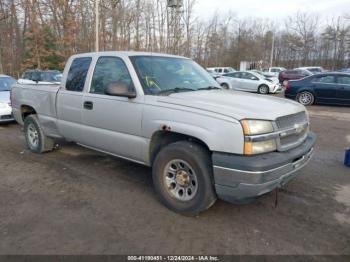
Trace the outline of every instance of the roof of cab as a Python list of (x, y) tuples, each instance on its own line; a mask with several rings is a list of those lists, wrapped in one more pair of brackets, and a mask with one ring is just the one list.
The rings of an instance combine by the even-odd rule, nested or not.
[(101, 52), (94, 52), (78, 54), (72, 56), (73, 58), (78, 57), (87, 57), (87, 56), (91, 57), (100, 56), (118, 56), (122, 57), (139, 56), (157, 56), (179, 58), (188, 59), (190, 59), (185, 57), (174, 55), (161, 53), (151, 52), (147, 52), (127, 51), (103, 51)]

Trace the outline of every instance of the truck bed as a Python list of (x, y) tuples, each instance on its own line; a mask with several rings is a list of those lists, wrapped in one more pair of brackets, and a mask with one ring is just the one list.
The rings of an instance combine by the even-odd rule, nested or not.
[(48, 130), (52, 130), (52, 135), (57, 136), (57, 128), (56, 124), (57, 119), (56, 104), (56, 96), (59, 89), (61, 85), (51, 84), (20, 84), (18, 83), (13, 86), (12, 93), (12, 97), (16, 99), (12, 99), (12, 104), (14, 115), (19, 123), (23, 125), (23, 120), (18, 118), (18, 113), (21, 109), (21, 106), (26, 106), (35, 108), (37, 114), (44, 126), (49, 127)]

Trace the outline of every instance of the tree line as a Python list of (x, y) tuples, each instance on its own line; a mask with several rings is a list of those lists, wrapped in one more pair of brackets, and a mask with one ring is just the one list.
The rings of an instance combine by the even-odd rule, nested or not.
[[(326, 19), (313, 14), (300, 12), (293, 14), (277, 24), (271, 20), (258, 18), (239, 18), (229, 11), (226, 15), (215, 13), (209, 14), (206, 19), (195, 16), (196, 0), (183, 0), (182, 8), (169, 8), (166, 0), (100, 0), (99, 40), (100, 50), (127, 50), (161, 52), (181, 55), (192, 58), (205, 67), (212, 66), (231, 66), (238, 69), (241, 61), (261, 61), (260, 66), (268, 66), (270, 60), (272, 42), (274, 42), (273, 65), (291, 68), (305, 65), (318, 65), (330, 69), (350, 67), (350, 14)], [(73, 54), (94, 51), (95, 35), (95, 0), (0, 0), (0, 72), (18, 77), (26, 69), (63, 69), (66, 59)]]

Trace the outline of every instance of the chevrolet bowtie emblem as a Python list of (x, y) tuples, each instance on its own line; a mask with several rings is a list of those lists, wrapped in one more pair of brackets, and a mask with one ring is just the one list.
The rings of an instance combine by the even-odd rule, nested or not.
[(294, 125), (295, 130), (297, 133), (301, 133), (304, 129), (305, 128), (301, 125), (297, 124)]

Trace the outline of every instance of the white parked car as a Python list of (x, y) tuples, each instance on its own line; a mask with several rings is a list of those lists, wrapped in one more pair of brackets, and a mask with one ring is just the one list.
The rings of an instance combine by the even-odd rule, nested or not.
[(280, 92), (282, 90), (282, 86), (276, 81), (269, 79), (262, 75), (255, 72), (241, 71), (237, 71), (237, 72), (226, 74), (216, 79), (217, 81), (223, 88), (237, 90), (241, 91), (256, 92), (261, 94), (276, 93)]
[(236, 72), (236, 70), (231, 67), (211, 67), (206, 69), (208, 73), (209, 72), (212, 75), (222, 75), (224, 74)]
[(16, 80), (9, 76), (5, 75), (0, 75), (0, 123), (12, 121), (14, 121), (14, 119), (12, 115), (12, 111), (10, 99), (10, 93), (12, 85), (16, 83)]
[(311, 73), (311, 74), (315, 74), (325, 72), (325, 71), (322, 67), (312, 66), (310, 67), (300, 67), (295, 69), (298, 70), (305, 70)]
[(276, 83), (279, 83), (279, 81), (278, 77), (270, 73), (261, 71), (259, 70), (257, 70), (253, 69), (255, 70), (250, 70), (250, 72), (254, 72), (263, 76), (264, 77), (269, 79)]
[(271, 76), (275, 76), (278, 77), (278, 76), (281, 71), (285, 71), (287, 69), (283, 67), (270, 67), (269, 69), (265, 70), (264, 69), (264, 73), (267, 73), (271, 75)]

